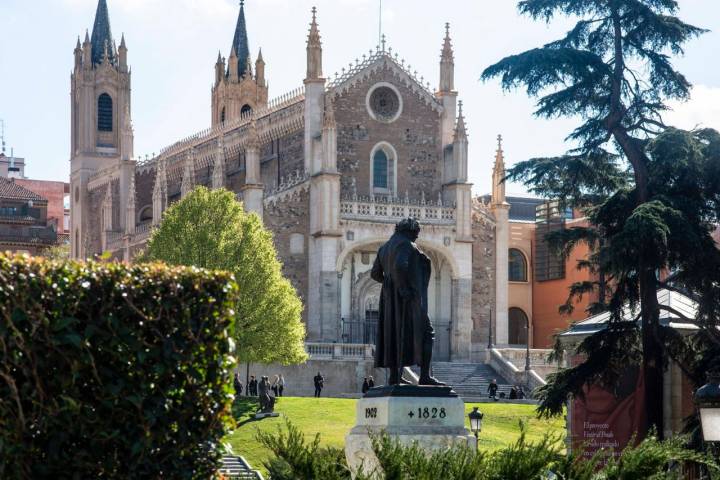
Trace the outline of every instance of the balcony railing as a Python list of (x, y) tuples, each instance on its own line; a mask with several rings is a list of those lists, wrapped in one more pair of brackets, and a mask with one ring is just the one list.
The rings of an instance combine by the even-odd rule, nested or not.
[(306, 350), (311, 358), (320, 360), (325, 359), (356, 360), (374, 359), (374, 345), (360, 344), (328, 343), (324, 343), (306, 342)]
[(402, 218), (413, 217), (426, 224), (451, 225), (455, 224), (455, 207), (441, 204), (443, 202), (420, 202), (414, 203), (406, 199), (375, 197), (356, 197), (342, 200), (340, 208), (341, 218), (349, 220), (364, 220), (395, 223)]

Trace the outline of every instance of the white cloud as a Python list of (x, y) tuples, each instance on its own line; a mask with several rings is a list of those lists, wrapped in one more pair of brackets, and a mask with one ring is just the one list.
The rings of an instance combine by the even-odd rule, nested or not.
[(671, 102), (672, 111), (667, 113), (664, 120), (667, 124), (679, 127), (685, 129), (692, 129), (698, 127), (709, 127), (720, 131), (720, 87), (712, 87), (704, 85), (697, 85), (692, 89), (690, 101), (684, 103), (676, 102)]

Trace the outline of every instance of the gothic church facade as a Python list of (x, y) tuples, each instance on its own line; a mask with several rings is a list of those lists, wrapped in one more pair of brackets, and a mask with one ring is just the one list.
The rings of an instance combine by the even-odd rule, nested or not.
[(461, 103), (454, 85), (455, 61), (448, 27), (439, 63), (439, 87), (432, 91), (384, 44), (371, 51), (336, 78), (328, 81), (323, 71), (323, 48), (314, 8), (307, 41), (307, 71), (301, 86), (294, 92), (270, 100), (261, 51), (253, 63), (248, 44), (244, 9), (242, 4), (228, 59), (217, 55), (211, 99), (211, 125), (206, 130), (173, 143), (152, 159), (134, 159), (130, 74), (125, 38), (117, 48), (112, 36), (106, 0), (99, 0), (92, 34), (75, 47), (72, 78), (71, 247), (73, 258), (89, 258), (108, 251), (117, 259), (129, 261), (144, 247), (153, 228), (161, 222), (163, 211), (198, 185), (232, 190), (248, 211), (257, 213), (272, 232), (286, 277), (290, 278), (306, 304), (304, 314), (309, 342), (372, 343), (381, 286), (368, 277), (377, 247), (392, 234), (395, 222), (408, 215), (418, 218), (424, 228), (418, 245), (432, 258), (433, 270), (429, 295), (429, 311), (436, 328), (436, 358), (468, 362), (487, 346), (489, 334), (498, 345), (508, 344), (510, 205), (506, 202), (503, 183), (504, 167), (501, 144), (496, 155), (492, 196), (474, 200), (468, 180), (469, 143)]

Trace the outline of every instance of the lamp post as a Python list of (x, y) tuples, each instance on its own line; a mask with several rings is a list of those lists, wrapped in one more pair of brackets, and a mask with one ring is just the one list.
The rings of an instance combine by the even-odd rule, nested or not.
[(471, 430), (476, 438), (476, 448), (479, 448), (479, 434), (481, 430), (482, 426), (482, 422), (484, 414), (478, 410), (478, 407), (473, 407), (473, 409), (468, 415), (470, 423)]
[(488, 325), (489, 327), (488, 344), (487, 348), (489, 350), (493, 348), (492, 335), (492, 308), (489, 308), (489, 321)]
[(714, 444), (720, 441), (720, 370), (714, 370), (708, 374), (708, 382), (696, 391), (694, 400), (700, 415), (701, 425), (703, 440), (708, 443)]
[(530, 367), (530, 327), (529, 318), (526, 314), (525, 318), (526, 320), (526, 352), (525, 371), (529, 373)]

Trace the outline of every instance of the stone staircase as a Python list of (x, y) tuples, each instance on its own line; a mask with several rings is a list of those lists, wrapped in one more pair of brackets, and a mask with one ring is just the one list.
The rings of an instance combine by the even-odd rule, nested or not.
[(222, 466), (219, 472), (228, 480), (263, 480), (263, 476), (257, 471), (252, 469), (243, 457), (228, 455), (224, 455), (222, 459)]
[[(434, 362), (432, 365), (433, 375), (439, 380), (451, 386), (462, 397), (488, 397), (488, 384), (495, 378), (499, 387), (497, 394), (503, 393), (508, 397), (512, 386), (509, 382), (497, 373), (493, 368), (486, 364), (478, 364), (446, 362)], [(413, 368), (414, 371), (418, 372), (417, 368)]]

